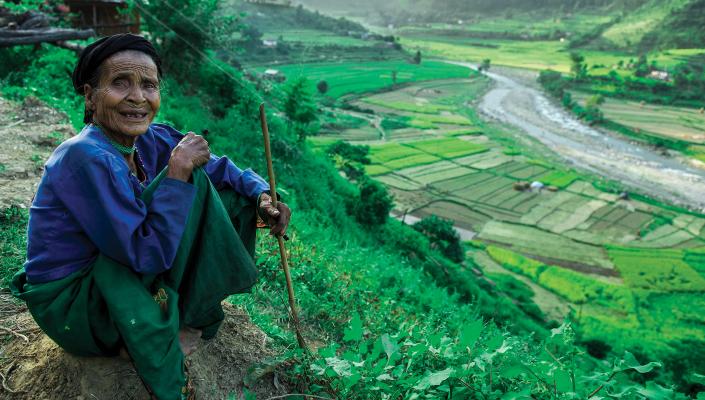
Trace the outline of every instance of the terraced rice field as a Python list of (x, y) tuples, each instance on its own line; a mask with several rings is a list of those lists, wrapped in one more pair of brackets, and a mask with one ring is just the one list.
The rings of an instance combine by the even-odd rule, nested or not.
[[(584, 340), (601, 340), (617, 347), (645, 343), (660, 351), (668, 351), (663, 336), (673, 341), (689, 337), (705, 339), (705, 318), (689, 307), (678, 313), (680, 321), (667, 316), (679, 308), (677, 302), (702, 297), (705, 292), (705, 216), (681, 212), (649, 202), (626, 198), (598, 189), (589, 178), (575, 171), (553, 165), (505, 147), (485, 133), (484, 126), (463, 110), (468, 98), (458, 91), (458, 84), (425, 82), (394, 91), (360, 98), (355, 105), (373, 110), (376, 118), (388, 119), (384, 140), (365, 141), (370, 147), (372, 164), (365, 166), (367, 173), (386, 185), (394, 196), (398, 211), (410, 213), (417, 217), (432, 215), (454, 220), (456, 226), (478, 232), (476, 238), (487, 246), (486, 250), (474, 250), (473, 257), (480, 267), (491, 266), (487, 273), (508, 273), (533, 284), (536, 302), (546, 314), (555, 317), (557, 310), (571, 314)], [(467, 128), (437, 123), (441, 117), (466, 118), (471, 125)], [(516, 184), (534, 182), (544, 183), (544, 190), (517, 189)], [(339, 138), (356, 131), (349, 129), (338, 133)], [(478, 82), (463, 80), (466, 84), (479, 86)], [(557, 298), (563, 306), (555, 307)]]
[(324, 80), (328, 83), (329, 89), (325, 96), (337, 98), (347, 94), (362, 93), (377, 90), (397, 84), (435, 79), (466, 78), (471, 75), (467, 68), (434, 61), (426, 61), (419, 65), (396, 61), (381, 61), (377, 62), (363, 62), (353, 63), (349, 62), (310, 64), (293, 64), (276, 67), (290, 80), (303, 76), (315, 83)]
[[(604, 104), (599, 107), (608, 119), (628, 127), (639, 130), (646, 134), (684, 141), (695, 144), (705, 144), (705, 115), (700, 110), (660, 105), (641, 104), (637, 102), (613, 98), (607, 98)], [(585, 93), (575, 92), (575, 99), (584, 103), (589, 96)]]
[(348, 36), (339, 35), (332, 32), (312, 29), (285, 29), (281, 30), (269, 30), (263, 34), (263, 39), (268, 40), (279, 40), (283, 39), (286, 42), (294, 42), (317, 45), (355, 46), (369, 46), (369, 42), (361, 39)]

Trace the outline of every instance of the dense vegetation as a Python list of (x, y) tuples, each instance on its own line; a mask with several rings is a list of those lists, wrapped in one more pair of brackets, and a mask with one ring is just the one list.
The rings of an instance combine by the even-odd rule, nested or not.
[[(637, 356), (623, 350), (635, 343), (619, 344), (613, 353), (599, 313), (586, 306), (577, 337), (570, 324), (547, 317), (533, 302), (533, 289), (512, 274), (478, 274), (479, 261), (493, 262), (545, 286), (579, 305), (593, 302), (618, 314), (663, 295), (656, 324), (666, 321), (666, 314), (683, 298), (650, 293), (644, 286), (665, 280), (676, 286), (685, 284), (667, 271), (644, 278), (630, 249), (584, 245), (599, 234), (584, 228), (580, 246), (561, 236), (546, 233), (566, 220), (564, 205), (557, 201), (531, 213), (540, 200), (528, 192), (518, 192), (511, 183), (534, 177), (561, 191), (560, 197), (579, 207), (600, 205), (600, 215), (589, 221), (596, 224), (631, 219), (625, 229), (640, 229), (660, 240), (684, 235), (691, 221), (666, 235), (680, 214), (655, 207), (635, 217), (623, 213), (599, 192), (575, 173), (523, 155), (499, 136), (482, 136), (487, 129), (463, 105), (486, 84), (478, 74), (440, 63), (409, 64), (398, 59), (311, 66), (292, 65), (282, 68), (288, 76), (306, 68), (314, 82), (291, 78), (282, 86), (244, 79), (242, 72), (223, 60), (232, 60), (226, 45), (247, 30), (247, 24), (231, 29), (225, 21), (236, 16), (222, 15), (223, 23), (210, 25), (216, 35), (194, 29), (194, 24), (213, 19), (222, 3), (185, 1), (179, 13), (170, 12), (159, 0), (145, 4), (145, 30), (160, 47), (167, 69), (160, 119), (182, 130), (208, 131), (211, 148), (257, 170), (265, 172), (256, 110), (261, 100), (268, 103), (276, 174), (295, 213), (289, 248), (306, 337), (317, 344), (314, 354), (282, 349), (282, 365), (287, 365), (290, 380), (315, 394), (340, 398), (515, 398), (588, 398), (598, 396), (659, 399), (684, 397), (671, 388), (676, 374), (681, 391), (696, 392), (703, 377), (689, 370), (700, 361), (700, 354), (686, 347), (702, 348), (702, 341), (681, 341), (673, 359), (692, 354), (678, 367), (672, 361), (664, 373), (652, 359), (661, 353), (641, 348)], [(18, 100), (31, 94), (64, 111), (78, 129), (82, 100), (73, 95), (65, 72), (73, 67), (76, 55), (67, 50), (43, 46), (0, 50), (3, 59), (12, 59), (13, 67), (1, 71), (3, 96)], [(462, 245), (444, 220), (430, 217), (411, 228), (388, 218), (393, 192), (399, 205), (409, 201), (394, 186), (419, 185), (472, 202), (480, 212), (466, 214), (469, 227), (489, 225), (477, 242)], [(279, 257), (272, 240), (265, 237), (259, 243), (257, 261), (262, 278), (253, 295), (234, 298), (273, 339), (281, 349), (293, 348), (294, 336), (289, 332), (283, 279), (278, 270)], [(577, 261), (594, 258), (632, 268), (629, 279), (646, 297), (636, 304), (629, 287), (613, 285), (519, 253), (535, 254), (537, 245), (549, 250), (568, 245)], [(5, 280), (21, 265), (24, 255), (25, 210), (11, 209), (2, 218), (0, 272)], [(319, 122), (361, 135), (380, 134), (366, 119), (382, 114), (381, 130), (393, 140), (365, 148), (341, 145), (338, 137), (304, 140), (318, 132)], [(700, 269), (699, 251), (683, 251), (671, 256)], [(469, 93), (454, 81), (437, 84), (423, 81), (441, 78), (470, 79), (473, 83)], [(394, 140), (429, 130), (436, 135), (407, 143)], [(340, 98), (348, 113), (318, 109)], [(698, 279), (688, 271), (687, 290), (700, 290)], [(696, 330), (699, 322), (695, 306), (686, 312)], [(335, 22), (306, 11), (306, 18), (315, 18), (323, 26)], [(326, 89), (315, 95), (311, 84), (326, 81)], [(526, 236), (502, 237), (508, 226)], [(433, 98), (425, 104), (416, 101), (424, 92)], [(443, 210), (431, 201), (430, 214)], [(647, 336), (647, 347), (659, 339)], [(684, 240), (701, 240), (693, 234)]]

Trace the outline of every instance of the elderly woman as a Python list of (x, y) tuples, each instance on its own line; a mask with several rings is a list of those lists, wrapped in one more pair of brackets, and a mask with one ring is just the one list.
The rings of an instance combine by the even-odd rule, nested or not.
[(124, 34), (103, 38), (88, 46), (82, 53), (73, 75), (74, 89), (85, 97), (85, 127), (77, 136), (61, 144), (49, 159), (30, 211), (27, 263), (11, 282), (14, 294), (25, 301), (39, 326), (66, 351), (79, 355), (117, 355), (122, 349), (127, 351), (146, 387), (158, 399), (180, 399), (192, 395), (185, 372), (184, 357), (200, 338), (212, 339), (224, 317), (220, 302), (231, 294), (248, 291), (257, 278), (253, 259), (257, 213), (271, 225), (271, 234), (284, 234), (291, 212), (283, 202), (272, 208), (268, 184), (251, 170), (241, 170), (225, 157), (211, 156), (206, 139), (191, 132), (185, 136), (166, 124), (151, 124), (160, 107), (160, 59), (150, 42), (140, 36)]

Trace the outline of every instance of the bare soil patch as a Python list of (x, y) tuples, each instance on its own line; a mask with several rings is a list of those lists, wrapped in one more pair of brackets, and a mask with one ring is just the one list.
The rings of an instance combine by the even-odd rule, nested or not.
[(0, 210), (13, 206), (27, 207), (31, 202), (43, 170), (43, 165), (57, 144), (75, 134), (75, 130), (68, 123), (65, 115), (48, 107), (36, 98), (29, 97), (21, 104), (16, 103), (0, 97)]
[[(110, 399), (121, 400), (150, 398), (131, 363), (121, 357), (78, 357), (66, 353), (39, 329), (27, 310), (0, 319), (0, 326), (6, 329), (1, 331), (5, 341), (0, 358), (0, 398), (18, 400), (63, 399)], [(277, 354), (267, 345), (270, 340), (257, 326), (253, 325), (247, 313), (224, 302), (225, 320), (216, 338), (209, 341), (202, 341), (198, 349), (187, 358), (190, 373), (194, 381), (198, 399), (211, 399), (242, 398), (245, 389), (262, 399), (288, 393), (289, 386), (278, 370), (283, 366), (272, 362)], [(14, 307), (8, 295), (4, 295), (0, 308), (5, 309)]]

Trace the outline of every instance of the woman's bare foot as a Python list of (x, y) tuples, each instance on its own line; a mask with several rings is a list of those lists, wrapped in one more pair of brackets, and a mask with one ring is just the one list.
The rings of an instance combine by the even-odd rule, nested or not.
[(131, 358), (125, 347), (121, 347), (119, 351), (119, 357), (125, 360), (131, 361)]
[(179, 339), (181, 348), (184, 355), (188, 355), (195, 351), (202, 334), (201, 330), (186, 326), (179, 331)]

